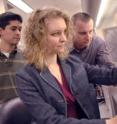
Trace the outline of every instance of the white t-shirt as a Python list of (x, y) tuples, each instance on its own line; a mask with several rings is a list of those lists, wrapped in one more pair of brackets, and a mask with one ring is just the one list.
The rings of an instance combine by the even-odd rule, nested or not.
[(10, 54), (9, 52), (5, 52), (1, 51), (8, 59)]

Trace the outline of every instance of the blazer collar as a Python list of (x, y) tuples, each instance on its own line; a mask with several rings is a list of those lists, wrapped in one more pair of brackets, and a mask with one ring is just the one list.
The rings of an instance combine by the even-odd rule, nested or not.
[[(50, 72), (48, 68), (45, 69), (45, 70), (40, 73), (40, 75), (45, 81), (47, 83), (55, 89), (60, 92), (61, 92), (61, 91), (55, 79)], [(59, 60), (60, 65), (63, 72), (66, 80), (68, 83), (69, 85), (71, 82), (71, 75), (70, 77), (71, 73), (71, 70), (69, 66), (67, 65), (65, 60)]]
[(71, 84), (71, 69), (69, 65), (68, 66), (67, 61), (63, 60), (59, 60), (61, 68), (64, 74), (66, 80), (68, 84)]

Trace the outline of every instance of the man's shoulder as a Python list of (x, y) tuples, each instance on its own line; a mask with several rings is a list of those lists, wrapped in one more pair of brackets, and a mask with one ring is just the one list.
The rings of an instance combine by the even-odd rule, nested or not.
[(14, 59), (25, 60), (23, 53), (20, 49), (17, 49), (15, 53), (14, 54)]
[(98, 45), (105, 44), (105, 40), (102, 38), (98, 36), (94, 36), (92, 42), (94, 44)]
[(105, 40), (104, 40), (101, 38), (97, 36), (93, 37), (93, 38), (92, 42), (90, 46), (95, 48), (96, 49), (97, 48), (98, 49), (104, 46), (106, 46), (106, 44)]
[(83, 61), (78, 57), (78, 54), (76, 50), (74, 48), (69, 55), (67, 59), (67, 61), (71, 62), (75, 62), (80, 63)]

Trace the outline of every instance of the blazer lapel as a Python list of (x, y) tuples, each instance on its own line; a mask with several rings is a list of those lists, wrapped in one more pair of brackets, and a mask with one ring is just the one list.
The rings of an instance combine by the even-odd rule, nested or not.
[(66, 65), (66, 61), (62, 60), (60, 62), (61, 68), (64, 74), (66, 80), (70, 87), (71, 87), (72, 80), (71, 79), (71, 69), (67, 63)]
[(43, 72), (40, 73), (40, 75), (45, 81), (47, 83), (56, 90), (61, 93), (62, 93), (55, 79), (52, 75), (48, 69), (47, 67)]
[[(52, 75), (48, 69), (47, 67), (43, 72), (40, 73), (41, 76), (45, 81), (47, 83), (59, 92), (62, 93), (55, 79)], [(71, 70), (69, 66), (69, 64), (68, 66), (64, 60), (59, 60), (60, 65), (63, 72), (66, 80), (70, 87), (71, 89), (71, 82), (72, 84), (71, 75)]]

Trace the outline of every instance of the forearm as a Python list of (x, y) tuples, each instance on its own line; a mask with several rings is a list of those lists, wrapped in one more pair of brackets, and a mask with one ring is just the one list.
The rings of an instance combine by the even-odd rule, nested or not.
[(110, 119), (106, 120), (106, 124), (117, 124), (117, 116), (114, 117)]

